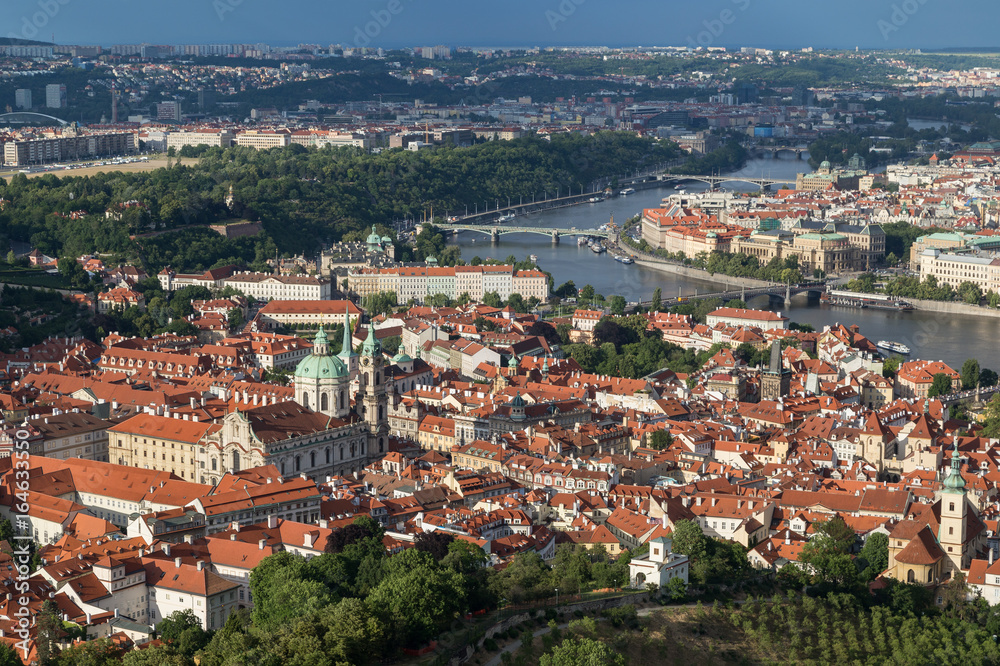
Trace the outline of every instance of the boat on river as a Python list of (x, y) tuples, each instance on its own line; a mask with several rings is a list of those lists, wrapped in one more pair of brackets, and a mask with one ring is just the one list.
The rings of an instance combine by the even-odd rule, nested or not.
[(880, 340), (876, 343), (878, 348), (889, 350), (889, 351), (905, 355), (909, 355), (911, 351), (909, 347), (901, 343), (893, 341)]

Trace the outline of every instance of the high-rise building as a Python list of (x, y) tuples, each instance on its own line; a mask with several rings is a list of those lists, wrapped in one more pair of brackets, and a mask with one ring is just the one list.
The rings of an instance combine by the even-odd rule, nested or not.
[(65, 84), (48, 84), (46, 87), (46, 106), (49, 108), (65, 108), (67, 105), (67, 90)]
[(157, 120), (164, 120), (181, 121), (181, 103), (178, 101), (165, 101), (157, 104)]
[(15, 92), (15, 103), (17, 108), (22, 109), (32, 109), (32, 91), (29, 89), (17, 89)]

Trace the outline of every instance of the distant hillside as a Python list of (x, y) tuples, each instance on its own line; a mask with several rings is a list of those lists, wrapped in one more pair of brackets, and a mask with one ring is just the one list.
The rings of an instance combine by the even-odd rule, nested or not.
[(31, 40), (16, 38), (0, 37), (0, 46), (9, 46), (13, 45), (22, 46), (55, 46), (54, 43)]

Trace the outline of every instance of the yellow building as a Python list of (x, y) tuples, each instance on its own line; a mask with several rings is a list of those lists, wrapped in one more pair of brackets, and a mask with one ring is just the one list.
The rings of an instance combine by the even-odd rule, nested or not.
[(108, 461), (115, 464), (147, 469), (171, 472), (186, 480), (195, 481), (198, 454), (206, 435), (219, 429), (219, 425), (203, 422), (197, 422), (150, 414), (139, 414), (107, 430), (108, 432)]

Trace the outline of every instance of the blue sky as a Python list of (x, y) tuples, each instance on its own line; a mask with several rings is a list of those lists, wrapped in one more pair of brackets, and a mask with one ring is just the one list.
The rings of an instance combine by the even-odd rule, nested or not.
[(280, 45), (311, 43), (365, 44), (388, 47), (445, 44), (453, 46), (678, 45), (751, 46), (789, 48), (930, 48), (998, 45), (995, 28), (1000, 18), (1000, 4), (995, 0), (697, 0), (512, 0), (490, 3), (471, 0), (169, 0), (1, 0), (0, 5), (0, 36), (17, 36), (56, 41), (63, 44), (265, 42)]

